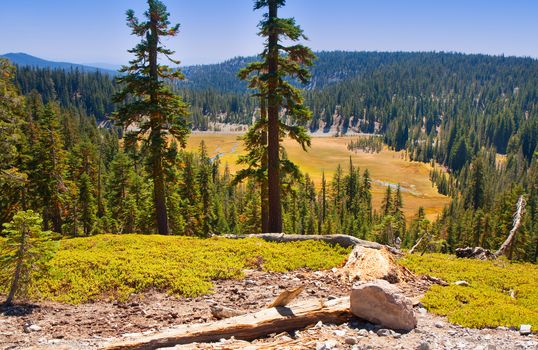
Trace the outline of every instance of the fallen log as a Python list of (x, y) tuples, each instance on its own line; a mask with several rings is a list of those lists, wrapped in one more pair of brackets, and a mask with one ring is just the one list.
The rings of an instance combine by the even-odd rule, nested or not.
[(286, 306), (292, 301), (297, 298), (304, 289), (303, 285), (298, 287), (292, 289), (288, 289), (279, 294), (272, 303), (268, 305), (268, 308), (278, 307), (282, 307)]
[(235, 235), (224, 235), (221, 237), (232, 239), (255, 238), (259, 238), (269, 242), (276, 242), (280, 243), (311, 240), (316, 241), (322, 241), (329, 244), (337, 244), (343, 247), (361, 246), (366, 248), (377, 249), (381, 249), (384, 247), (394, 254), (401, 255), (401, 251), (395, 248), (377, 243), (356, 238), (352, 236), (339, 234), (329, 235), (302, 235), (278, 233), (267, 233), (263, 234)]
[[(516, 206), (516, 211), (513, 217), (513, 226), (509, 233), (507, 238), (498, 250), (494, 253), (487, 249), (480, 247), (474, 247), (457, 248), (455, 253), (458, 258), (470, 258), (483, 260), (494, 259), (498, 258), (503, 255), (507, 255), (511, 249), (517, 231), (521, 225), (521, 221), (525, 211), (526, 202), (525, 198), (522, 194), (518, 199)], [(511, 256), (509, 256), (510, 260)]]
[(289, 307), (278, 307), (266, 309), (257, 312), (208, 323), (184, 325), (158, 334), (150, 335), (136, 339), (114, 343), (104, 346), (102, 350), (154, 349), (192, 343), (206, 343), (218, 341), (223, 338), (235, 337), (235, 339), (250, 341), (270, 334), (301, 329), (321, 321), (325, 323), (344, 323), (351, 317), (350, 310), (350, 297), (344, 297), (328, 301), (313, 299), (306, 300)]

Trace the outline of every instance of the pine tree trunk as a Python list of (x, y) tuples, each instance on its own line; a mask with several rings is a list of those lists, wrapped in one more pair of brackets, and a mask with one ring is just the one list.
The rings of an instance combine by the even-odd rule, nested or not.
[(102, 178), (101, 180), (102, 172), (102, 135), (99, 135), (99, 148), (98, 165), (97, 192), (97, 216), (101, 219), (104, 215), (104, 208), (102, 198)]
[[(269, 211), (268, 188), (268, 183), (267, 178), (264, 177), (261, 182), (261, 207), (262, 229), (261, 233), (269, 233)], [(262, 160), (262, 168), (266, 170), (268, 166), (267, 143), (267, 129), (263, 129), (262, 134), (262, 140), (264, 148), (265, 148), (264, 153)], [(263, 96), (260, 100), (260, 113), (261, 119), (267, 123), (267, 105), (266, 100)]]
[[(280, 179), (279, 140), (279, 104), (277, 88), (278, 88), (278, 57), (279, 53), (278, 48), (278, 34), (273, 29), (269, 35), (268, 46), (268, 110), (268, 183), (269, 205), (269, 231), (273, 233), (278, 233), (282, 232), (282, 218), (280, 196)], [(277, 17), (277, 0), (269, 0), (269, 21), (274, 21)]]
[[(153, 124), (150, 137), (152, 157), (152, 174), (154, 185), (154, 204), (158, 233), (164, 235), (170, 234), (169, 232), (165, 194), (165, 182), (162, 163), (162, 146), (165, 141), (161, 133), (161, 122), (158, 110), (157, 111), (150, 116), (152, 124)], [(159, 78), (158, 73), (157, 50), (159, 40), (158, 35), (157, 20), (152, 16), (150, 24), (150, 38), (148, 39), (149, 53), (150, 79), (157, 84)], [(158, 105), (158, 98), (157, 91), (151, 91), (150, 100), (153, 106)]]
[(156, 135), (152, 135), (152, 144), (154, 144), (152, 151), (152, 174), (154, 185), (154, 202), (158, 233), (164, 235), (170, 234), (169, 233), (166, 202), (165, 195), (165, 182), (162, 164), (162, 156), (160, 148), (160, 142), (164, 142), (164, 140), (158, 141), (153, 139), (160, 138), (160, 130), (155, 130), (152, 132)]

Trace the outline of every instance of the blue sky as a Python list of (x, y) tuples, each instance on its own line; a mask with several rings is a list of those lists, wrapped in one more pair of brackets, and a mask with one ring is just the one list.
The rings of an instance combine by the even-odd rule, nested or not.
[[(538, 57), (538, 0), (331, 0), (287, 0), (287, 5), (281, 12), (282, 16), (294, 16), (310, 38), (309, 44), (314, 50), (449, 51)], [(139, 0), (3, 0), (0, 13), (0, 53), (24, 52), (47, 59), (84, 63), (103, 62), (115, 64), (125, 63), (130, 57), (126, 50), (136, 43), (125, 24), (125, 9), (132, 8), (141, 16), (147, 2)], [(181, 22), (182, 28), (179, 36), (166, 42), (168, 46), (177, 51), (176, 57), (186, 64), (209, 63), (240, 55), (251, 55), (261, 51), (261, 41), (256, 34), (261, 12), (252, 10), (253, 0), (164, 0), (172, 16), (172, 22)]]

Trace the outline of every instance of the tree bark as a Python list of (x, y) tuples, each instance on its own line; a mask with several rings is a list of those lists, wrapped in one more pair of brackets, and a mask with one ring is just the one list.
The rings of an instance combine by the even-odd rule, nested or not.
[[(268, 39), (268, 142), (268, 184), (269, 206), (269, 232), (278, 233), (282, 232), (282, 219), (280, 195), (280, 170), (279, 147), (279, 101), (277, 89), (278, 89), (278, 58), (279, 54), (278, 45), (278, 33), (272, 29)], [(277, 17), (277, 0), (269, 0), (269, 22), (274, 21)]]
[[(261, 186), (261, 199), (262, 233), (266, 233), (269, 232), (269, 210), (268, 187), (268, 181), (264, 176), (260, 184)], [(267, 141), (267, 131), (266, 127), (264, 127), (261, 136), (264, 148), (262, 162), (262, 168), (267, 170), (268, 166)], [(260, 113), (261, 119), (267, 123), (267, 103), (265, 97), (262, 96), (260, 99)]]
[[(161, 146), (159, 144), (158, 149), (153, 149), (152, 169), (152, 173), (154, 185), (154, 202), (158, 233), (164, 235), (170, 234), (169, 233), (165, 192), (165, 182), (162, 165), (162, 155), (160, 150)], [(160, 134), (160, 130), (155, 130), (152, 132)], [(154, 135), (155, 138), (161, 138), (161, 135)], [(159, 141), (154, 141), (155, 143), (159, 143)]]
[(349, 296), (334, 300), (326, 301), (314, 299), (306, 300), (293, 306), (269, 308), (255, 313), (243, 315), (209, 323), (201, 324), (184, 325), (172, 330), (158, 334), (112, 344), (105, 346), (102, 350), (147, 349), (154, 349), (182, 344), (215, 342), (223, 338), (233, 337), (243, 340), (253, 340), (270, 334), (296, 330), (315, 324), (320, 321), (324, 323), (344, 323), (351, 317)]
[[(162, 164), (162, 151), (163, 143), (166, 142), (161, 134), (161, 119), (157, 110), (150, 116), (152, 127), (150, 138), (152, 154), (152, 174), (154, 185), (154, 203), (156, 220), (158, 233), (165, 235), (169, 234), (167, 211), (165, 192), (165, 182)], [(149, 51), (150, 80), (157, 86), (159, 78), (157, 57), (158, 37), (157, 19), (151, 15), (150, 28), (150, 37), (148, 41)], [(153, 106), (158, 106), (158, 98), (157, 91), (151, 91), (150, 97), (150, 101)], [(150, 11), (154, 10), (150, 8)]]

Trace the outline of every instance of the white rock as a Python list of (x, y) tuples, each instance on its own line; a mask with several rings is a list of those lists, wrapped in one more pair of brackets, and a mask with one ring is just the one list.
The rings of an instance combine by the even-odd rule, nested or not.
[(467, 281), (461, 280), (459, 281), (457, 281), (452, 284), (460, 286), (465, 286), (465, 287), (469, 286), (469, 283)]
[(331, 350), (335, 349), (337, 345), (337, 341), (335, 340), (329, 340), (325, 342), (320, 342), (316, 343), (316, 350)]
[(351, 312), (358, 317), (387, 328), (401, 330), (411, 330), (415, 328), (417, 324), (417, 320), (414, 313), (411, 301), (401, 293), (397, 287), (384, 280), (378, 280), (370, 282), (357, 284), (353, 286), (350, 299), (351, 307)]
[(33, 332), (37, 332), (41, 331), (42, 328), (40, 326), (33, 324), (24, 327), (24, 331), (27, 333)]
[(421, 308), (417, 308), (419, 309), (417, 310), (419, 314), (424, 315), (428, 314), (427, 313), (427, 309), (426, 309), (422, 307)]
[(438, 321), (439, 322), (435, 322), (435, 327), (438, 328), (444, 328), (444, 324), (442, 322)]
[(361, 329), (356, 333), (360, 336), (364, 337), (368, 337), (369, 335), (369, 334), (368, 330), (364, 329)]
[(344, 330), (335, 330), (334, 333), (336, 336), (343, 337), (346, 333), (346, 331)]
[(530, 335), (531, 333), (531, 325), (527, 324), (521, 324), (520, 327), (519, 331), (521, 335)]

